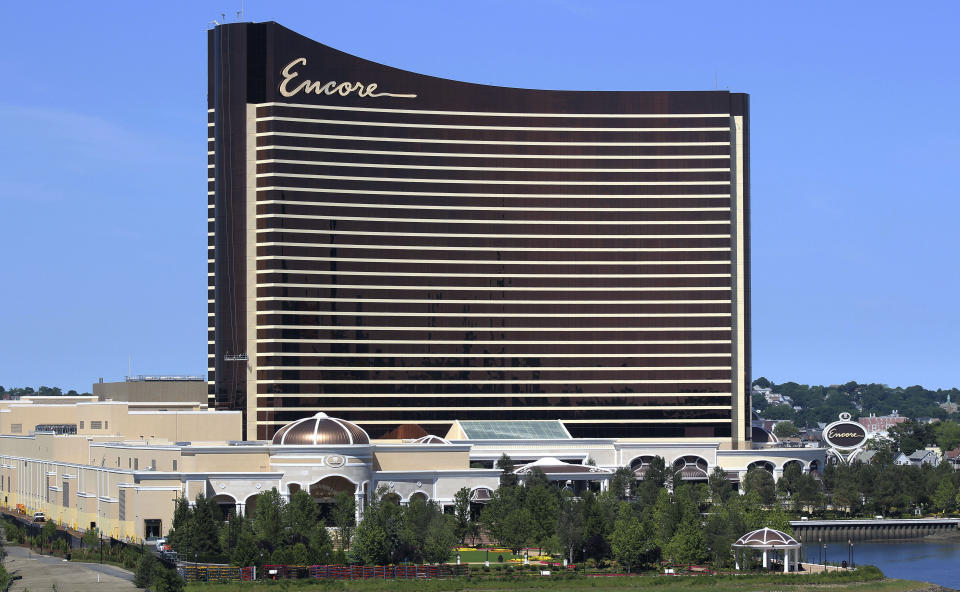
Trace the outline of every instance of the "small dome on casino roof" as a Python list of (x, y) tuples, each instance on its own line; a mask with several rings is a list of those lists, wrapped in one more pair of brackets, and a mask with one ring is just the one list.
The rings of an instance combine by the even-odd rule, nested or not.
[(331, 417), (320, 411), (315, 415), (291, 422), (276, 432), (273, 437), (272, 444), (290, 446), (308, 446), (370, 444), (369, 435), (360, 427), (350, 422), (340, 419)]
[(411, 442), (413, 444), (450, 444), (449, 441), (441, 437), (434, 435), (428, 435), (417, 439)]

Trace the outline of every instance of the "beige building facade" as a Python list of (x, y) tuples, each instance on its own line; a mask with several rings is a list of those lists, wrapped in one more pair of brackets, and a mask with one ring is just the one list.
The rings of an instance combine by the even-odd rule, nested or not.
[(319, 413), (293, 422), (280, 429), (270, 441), (242, 441), (240, 412), (214, 411), (201, 404), (155, 402), (101, 401), (94, 397), (37, 398), (0, 402), (0, 500), (5, 509), (27, 513), (44, 512), (49, 521), (82, 532), (95, 527), (114, 539), (136, 542), (168, 533), (177, 499), (183, 495), (192, 501), (201, 493), (216, 500), (224, 512), (253, 512), (259, 494), (275, 488), (285, 497), (300, 489), (307, 492), (320, 504), (331, 504), (339, 492), (355, 495), (359, 520), (365, 503), (378, 488), (388, 490), (400, 504), (418, 497), (450, 507), (458, 490), (468, 488), (475, 503), (484, 503), (498, 486), (501, 471), (493, 465), (505, 453), (515, 460), (519, 479), (538, 466), (560, 486), (579, 492), (587, 488), (604, 491), (616, 467), (630, 467), (640, 480), (653, 456), (660, 456), (686, 480), (705, 480), (716, 466), (726, 471), (729, 479), (738, 482), (750, 467), (766, 468), (778, 478), (788, 463), (798, 463), (804, 471), (818, 471), (825, 465), (824, 449), (792, 449), (732, 450), (721, 448), (721, 442), (655, 444), (607, 439), (572, 438), (560, 422), (457, 422), (444, 439), (434, 435), (408, 440), (373, 440), (357, 425)]

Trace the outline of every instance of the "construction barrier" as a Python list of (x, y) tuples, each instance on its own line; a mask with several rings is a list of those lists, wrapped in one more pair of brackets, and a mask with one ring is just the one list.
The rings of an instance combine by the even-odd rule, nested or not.
[(470, 575), (469, 565), (436, 565), (361, 566), (355, 565), (325, 565), (303, 566), (279, 565), (264, 565), (260, 577), (264, 579), (271, 579), (275, 580), (305, 578), (316, 579), (356, 580), (369, 579), (424, 579), (447, 578)]
[(249, 581), (256, 579), (256, 571), (255, 567), (246, 567), (242, 568), (234, 566), (218, 565), (184, 565), (177, 568), (180, 575), (188, 582), (226, 582)]

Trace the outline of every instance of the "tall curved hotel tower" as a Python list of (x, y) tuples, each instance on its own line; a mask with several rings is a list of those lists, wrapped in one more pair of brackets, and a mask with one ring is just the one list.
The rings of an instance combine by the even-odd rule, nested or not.
[(374, 437), (400, 437), (414, 425), (442, 436), (455, 420), (561, 420), (574, 437), (718, 442), (723, 447), (743, 447), (749, 439), (749, 190), (748, 95), (723, 91), (685, 92), (546, 91), (484, 86), (411, 73), (344, 54), (271, 22), (221, 25), (209, 32), (209, 363), (211, 404), (245, 411), (246, 439), (266, 439), (286, 423), (320, 410), (359, 424)]

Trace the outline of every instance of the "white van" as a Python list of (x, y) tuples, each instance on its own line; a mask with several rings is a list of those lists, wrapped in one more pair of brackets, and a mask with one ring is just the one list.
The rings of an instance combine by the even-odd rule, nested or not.
[(44, 512), (34, 512), (33, 517), (33, 522), (45, 522), (45, 516)]

